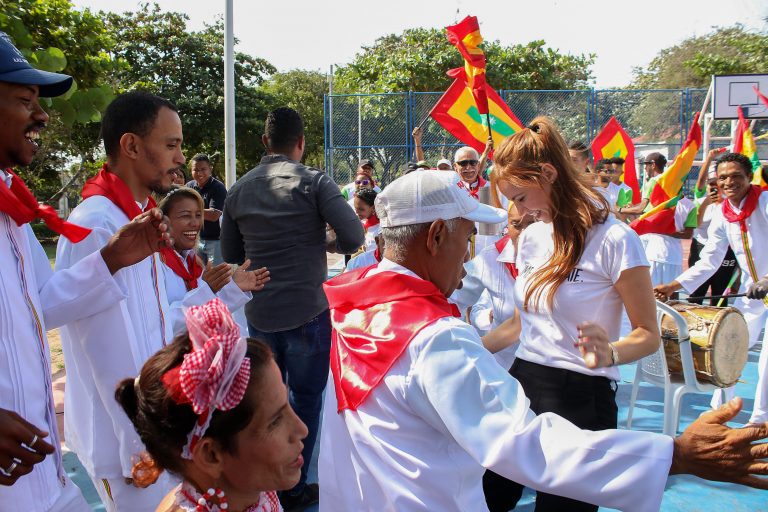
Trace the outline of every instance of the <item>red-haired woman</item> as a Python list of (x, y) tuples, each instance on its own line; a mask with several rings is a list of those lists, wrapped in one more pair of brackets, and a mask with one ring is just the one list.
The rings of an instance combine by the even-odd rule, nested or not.
[[(550, 412), (563, 416), (581, 428), (597, 430), (617, 427), (617, 408), (615, 397), (619, 375), (617, 365), (635, 361), (655, 351), (660, 342), (655, 316), (655, 304), (647, 262), (639, 236), (611, 215), (607, 201), (593, 189), (592, 177), (576, 170), (567, 146), (551, 119), (538, 117), (525, 129), (504, 140), (495, 152), (493, 180), (503, 194), (514, 202), (521, 214), (529, 214), (540, 221), (529, 226), (519, 238), (516, 264), (519, 272), (515, 286), (515, 301), (521, 317), (520, 345), (510, 373), (520, 382), (531, 402), (531, 409), (538, 414)], [(505, 498), (523, 489), (503, 490), (510, 482), (488, 473), (485, 480), (486, 496), (491, 511), (511, 509)], [(595, 506), (539, 492), (536, 510), (598, 510)], [(627, 312), (633, 330), (626, 337), (619, 339), (622, 310)]]

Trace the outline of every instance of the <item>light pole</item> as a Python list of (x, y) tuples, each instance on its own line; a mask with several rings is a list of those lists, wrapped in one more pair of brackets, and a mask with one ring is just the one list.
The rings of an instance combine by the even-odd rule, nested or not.
[(225, 0), (224, 39), (224, 64), (225, 70), (224, 74), (225, 142), (225, 184), (228, 189), (236, 182), (236, 151), (235, 128), (235, 96), (234, 73), (234, 46), (233, 23), (233, 0)]

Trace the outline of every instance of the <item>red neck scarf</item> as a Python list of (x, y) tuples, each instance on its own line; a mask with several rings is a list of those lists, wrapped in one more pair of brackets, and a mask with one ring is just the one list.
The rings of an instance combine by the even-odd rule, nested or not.
[(175, 274), (183, 279), (187, 290), (188, 291), (198, 288), (198, 280), (202, 274), (202, 267), (193, 250), (186, 256), (186, 264), (175, 250), (168, 247), (164, 247), (160, 249), (160, 257), (164, 264), (170, 268)]
[(61, 219), (55, 209), (48, 205), (40, 204), (22, 180), (10, 169), (5, 170), (12, 177), (10, 189), (6, 184), (4, 180), (0, 179), (0, 211), (8, 215), (20, 226), (39, 218), (51, 229), (74, 243), (81, 241), (89, 235), (92, 230), (65, 221)]
[(477, 181), (472, 184), (469, 184), (469, 192), (474, 198), (478, 199), (479, 190), (484, 187), (487, 182), (479, 173)]
[[(509, 235), (505, 235), (495, 243), (495, 246), (500, 255), (510, 241)], [(513, 279), (517, 279), (518, 274), (518, 270), (515, 263), (504, 262), (504, 264), (510, 273)]]
[[(82, 191), (82, 195), (83, 199), (93, 196), (103, 196), (107, 198), (117, 206), (131, 220), (142, 213), (142, 209), (138, 205), (134, 198), (132, 193), (126, 183), (115, 174), (109, 171), (108, 165), (104, 163), (103, 167), (96, 176), (86, 181)], [(157, 206), (154, 200), (150, 195), (147, 205), (143, 210), (146, 211)]]
[(758, 205), (759, 197), (762, 191), (760, 187), (755, 185), (751, 185), (742, 209), (740, 213), (736, 214), (729, 200), (723, 201), (722, 206), (723, 215), (728, 221), (733, 223), (738, 222), (742, 233), (747, 233), (746, 219), (750, 217), (750, 216)]
[(458, 308), (449, 302), (432, 282), (394, 272), (383, 272), (366, 278), (367, 273), (376, 266), (371, 266), (341, 274), (323, 284), (329, 303), (333, 328), (330, 364), (334, 382), (339, 412), (345, 409), (356, 410), (381, 381), (408, 346), (410, 342), (422, 329), (443, 317), (459, 316)]
[(375, 213), (373, 213), (369, 218), (362, 221), (363, 226), (366, 231), (370, 228), (372, 227), (380, 224), (380, 220), (379, 219)]

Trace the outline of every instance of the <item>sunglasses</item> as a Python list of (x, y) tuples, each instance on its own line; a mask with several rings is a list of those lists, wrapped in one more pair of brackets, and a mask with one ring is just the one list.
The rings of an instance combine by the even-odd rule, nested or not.
[(367, 180), (356, 180), (354, 183), (357, 185), (367, 185), (371, 182), (370, 181), (366, 179)]
[(647, 161), (642, 163), (644, 164), (642, 165), (650, 165), (656, 163), (653, 161)]
[(478, 160), (460, 160), (462, 161), (458, 161), (455, 163), (461, 167), (474, 166), (478, 165)]

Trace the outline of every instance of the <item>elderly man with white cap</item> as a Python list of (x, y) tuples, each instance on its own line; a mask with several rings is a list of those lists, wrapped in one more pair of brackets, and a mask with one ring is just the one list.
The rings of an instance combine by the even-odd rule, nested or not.
[(678, 439), (652, 433), (610, 430), (598, 432), (583, 431), (554, 414), (533, 415), (521, 386), (491, 357), (474, 329), (457, 318), (458, 311), (446, 299), (461, 282), (468, 243), (476, 222), (500, 222), (506, 213), (475, 201), (456, 177), (438, 170), (408, 174), (394, 181), (375, 200), (385, 242), (384, 259), (376, 265), (338, 276), (325, 284), (333, 327), (330, 381), (335, 392), (326, 394), (319, 466), (322, 511), (487, 511), (481, 483), (484, 467), (536, 489), (623, 510), (658, 510), (668, 474), (687, 472), (716, 480), (735, 481), (764, 488), (768, 483), (749, 474), (768, 474), (768, 467), (759, 459), (768, 456), (768, 445), (749, 445), (768, 434), (768, 427), (732, 430), (722, 425), (739, 411), (739, 400), (704, 415)]

